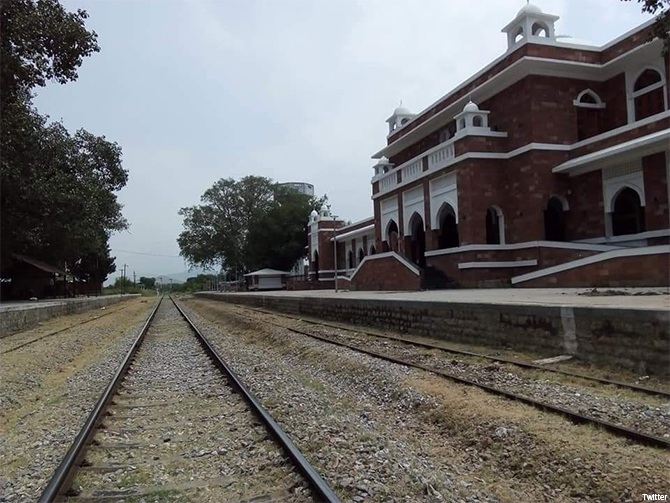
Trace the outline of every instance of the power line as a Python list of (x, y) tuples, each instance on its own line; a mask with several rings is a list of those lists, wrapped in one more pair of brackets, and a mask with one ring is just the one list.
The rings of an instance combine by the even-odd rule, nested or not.
[(141, 252), (131, 251), (119, 249), (111, 249), (111, 251), (132, 254), (136, 255), (153, 256), (159, 257), (176, 258), (181, 258), (181, 256), (177, 255), (171, 255), (161, 254), (151, 253)]

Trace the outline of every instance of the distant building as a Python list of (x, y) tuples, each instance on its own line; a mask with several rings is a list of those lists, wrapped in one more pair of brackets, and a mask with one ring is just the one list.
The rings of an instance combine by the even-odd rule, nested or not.
[(286, 188), (307, 196), (312, 197), (314, 196), (314, 185), (304, 182), (286, 182), (277, 184), (280, 187)]
[(399, 106), (388, 119), (386, 145), (374, 154), (372, 185), (373, 216), (346, 227), (335, 221), (326, 208), (309, 216), (310, 279), (328, 286), (336, 273), (349, 277), (351, 289), (415, 289), (455, 285), (481, 287), (514, 285), (531, 287), (668, 285), (669, 241), (670, 114), (668, 84), (670, 58), (662, 55), (662, 40), (647, 41), (652, 34), (653, 19), (601, 46), (557, 34), (553, 26), (559, 18), (527, 3), (504, 28), (505, 53), (418, 114)]

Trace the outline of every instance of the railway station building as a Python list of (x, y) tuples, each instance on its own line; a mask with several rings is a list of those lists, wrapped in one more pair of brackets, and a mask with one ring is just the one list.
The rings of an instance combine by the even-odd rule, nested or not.
[(375, 153), (371, 188), (373, 216), (347, 226), (333, 219), (326, 208), (309, 216), (309, 279), (329, 287), (337, 270), (344, 287), (355, 289), (411, 289), (459, 286), (476, 287), (667, 286), (669, 281), (670, 235), (669, 223), (670, 120), (668, 80), (670, 62), (659, 39), (650, 41), (653, 19), (600, 47), (556, 33), (559, 18), (527, 3), (502, 30), (505, 53), (418, 114), (400, 106), (389, 116), (386, 145)]

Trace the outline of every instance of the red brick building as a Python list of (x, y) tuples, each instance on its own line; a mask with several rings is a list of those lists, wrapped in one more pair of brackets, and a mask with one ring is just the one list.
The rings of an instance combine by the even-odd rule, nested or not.
[(324, 210), (310, 219), (310, 279), (333, 282), (333, 226), (338, 226), (338, 271), (349, 278), (353, 289), (407, 289), (451, 286), (639, 286), (668, 285), (670, 242), (668, 203), (670, 163), (669, 58), (662, 55), (662, 41), (649, 41), (653, 20), (598, 48), (554, 33), (557, 16), (546, 14), (530, 3), (502, 30), (507, 36), (507, 52), (417, 115), (399, 106), (388, 120), (387, 145), (372, 156), (377, 159), (372, 180), (373, 217), (343, 228)]

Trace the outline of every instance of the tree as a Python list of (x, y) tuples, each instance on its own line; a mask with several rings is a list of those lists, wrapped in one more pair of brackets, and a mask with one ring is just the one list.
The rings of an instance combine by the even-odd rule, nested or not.
[(0, 0), (0, 93), (3, 102), (17, 100), (21, 102), (32, 88), (45, 86), (48, 81), (54, 80), (62, 84), (77, 79), (77, 71), (84, 58), (100, 50), (97, 41), (97, 33), (86, 31), (85, 24), (88, 14), (83, 10), (72, 13), (66, 11), (57, 0)]
[(114, 283), (113, 286), (114, 289), (128, 289), (132, 287), (133, 287), (133, 283), (129, 278), (125, 278), (122, 276), (116, 278)]
[(145, 287), (147, 289), (154, 289), (155, 287), (156, 279), (152, 277), (140, 277), (139, 279), (139, 283)]
[(178, 238), (181, 253), (191, 265), (209, 268), (217, 264), (234, 278), (250, 270), (265, 267), (289, 269), (297, 259), (303, 255), (307, 240), (307, 223), (310, 212), (322, 202), (276, 186), (272, 180), (261, 177), (249, 176), (237, 181), (233, 179), (221, 179), (203, 194), (200, 205), (181, 209), (179, 213), (184, 217), (184, 230)]
[(265, 267), (281, 270), (290, 270), (298, 259), (304, 255), (304, 250), (307, 245), (308, 221), (309, 215), (312, 210), (318, 210), (325, 201), (325, 197), (321, 199), (310, 198), (285, 188), (281, 193), (277, 193), (274, 202), (267, 212), (259, 215), (251, 222), (249, 231), (248, 244), (249, 268), (253, 270)]
[[(656, 20), (653, 27), (653, 37), (657, 37), (663, 41), (663, 52), (666, 56), (670, 50), (670, 0), (637, 0), (642, 6), (642, 12), (648, 13), (657, 16)], [(627, 2), (632, 0), (621, 0)]]
[(272, 205), (274, 183), (268, 178), (253, 176), (247, 176), (238, 181), (231, 179), (221, 179), (203, 193), (200, 205), (180, 209), (179, 214), (184, 217), (183, 225), (185, 230), (180, 233), (178, 240), (181, 255), (192, 265), (207, 268), (214, 266), (224, 267), (233, 274), (246, 271), (249, 223), (259, 215), (266, 212)]
[(126, 184), (128, 175), (121, 165), (121, 150), (119, 146), (82, 129), (71, 135), (60, 122), (47, 125), (47, 118), (40, 115), (32, 105), (32, 90), (53, 81), (63, 84), (77, 79), (77, 71), (84, 58), (99, 50), (96, 32), (87, 31), (84, 23), (88, 16), (84, 10), (69, 13), (55, 0), (0, 0), (0, 133), (2, 137), (2, 149), (0, 195), (0, 268), (10, 262), (13, 253), (27, 254), (62, 267), (66, 265), (92, 281), (103, 281), (115, 268), (107, 243), (112, 232), (128, 228), (121, 214), (121, 207), (114, 193)]

